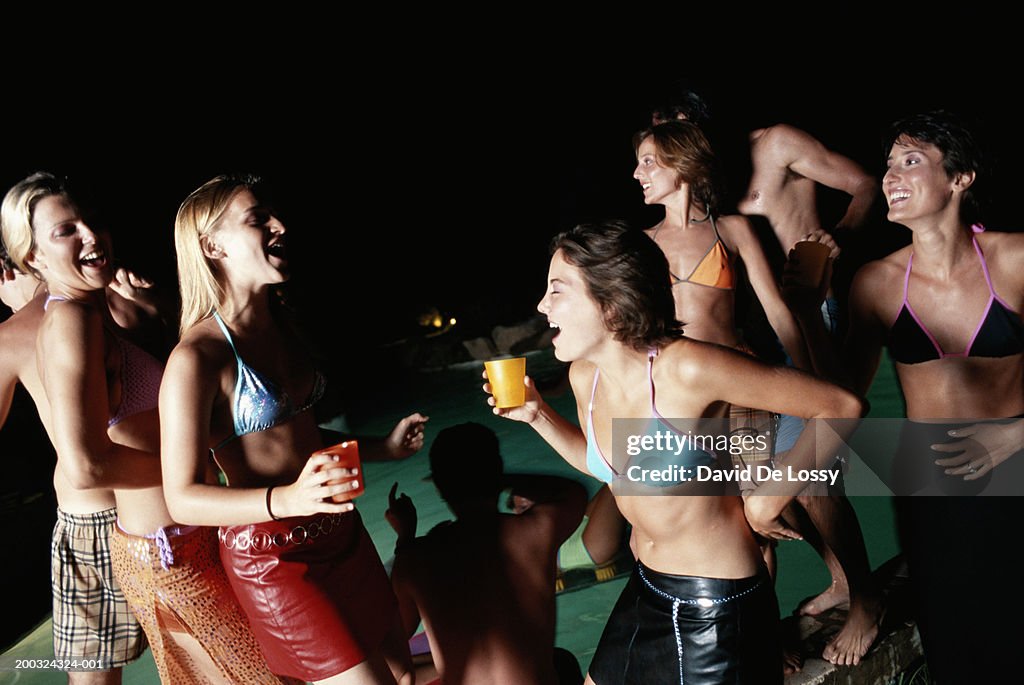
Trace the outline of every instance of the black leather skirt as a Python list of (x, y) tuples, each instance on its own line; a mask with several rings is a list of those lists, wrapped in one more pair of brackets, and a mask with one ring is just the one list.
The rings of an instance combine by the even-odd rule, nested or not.
[(672, 575), (656, 572), (638, 562), (607, 623), (589, 670), (590, 676), (597, 685), (608, 685), (680, 683), (700, 685), (782, 683), (783, 671), (778, 604), (767, 571), (763, 569), (758, 575), (742, 579), (721, 579)]

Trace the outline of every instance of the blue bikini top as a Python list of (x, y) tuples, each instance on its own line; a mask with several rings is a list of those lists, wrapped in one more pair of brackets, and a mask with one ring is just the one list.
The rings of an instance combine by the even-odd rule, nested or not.
[[(618, 479), (626, 479), (628, 470), (632, 463), (627, 463), (623, 472), (617, 472), (605, 457), (598, 443), (593, 428), (593, 408), (599, 377), (599, 370), (595, 370), (592, 392), (588, 407), (586, 440), (587, 440), (586, 462), (588, 471), (596, 478), (609, 484)], [(698, 449), (688, 449), (679, 454), (668, 453), (663, 455), (649, 454), (645, 456), (645, 462), (640, 465), (644, 468), (662, 468), (673, 465), (687, 469), (692, 476), (692, 469), (699, 465), (711, 466), (716, 460), (714, 453)], [(650, 394), (651, 417), (647, 424), (645, 434), (651, 435), (660, 430), (668, 430), (678, 434), (677, 430), (669, 424), (656, 408), (653, 375), (653, 359), (657, 354), (657, 350), (650, 350), (648, 358), (648, 370)], [(674, 483), (661, 482), (656, 485), (663, 487), (674, 485)]]
[(237, 374), (232, 409), (234, 428), (234, 434), (218, 444), (216, 450), (236, 437), (250, 433), (266, 430), (289, 419), (313, 406), (324, 394), (326, 383), (322, 374), (316, 370), (314, 385), (309, 397), (301, 406), (296, 407), (286, 392), (271, 381), (246, 364), (239, 355), (229, 330), (217, 312), (213, 315), (231, 347), (237, 362)]

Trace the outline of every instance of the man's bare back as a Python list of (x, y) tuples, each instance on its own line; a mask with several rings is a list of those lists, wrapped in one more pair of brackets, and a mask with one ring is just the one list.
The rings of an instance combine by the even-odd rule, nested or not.
[(396, 592), (409, 597), (416, 603), (431, 644), (435, 665), (444, 676), (444, 683), (531, 683), (556, 685), (557, 681), (552, 659), (555, 634), (555, 553), (561, 540), (556, 540), (550, 526), (527, 513), (519, 516), (498, 513), (490, 519), (445, 523), (402, 549), (396, 558), (392, 579)]
[[(427, 536), (415, 537), (416, 511), (408, 495), (395, 496), (397, 483), (391, 489), (386, 517), (398, 534), (392, 580), (406, 632), (411, 636), (422, 619), (436, 668), (446, 685), (480, 685), (514, 683), (557, 685), (561, 682), (555, 667), (555, 584), (557, 550), (581, 522), (586, 505), (586, 490), (578, 483), (561, 477), (536, 475), (505, 475), (495, 433), (481, 424), (467, 423), (441, 430), (430, 449), (432, 479), (457, 520), (437, 525)], [(520, 514), (499, 514), (498, 495), (506, 486), (526, 505)]]

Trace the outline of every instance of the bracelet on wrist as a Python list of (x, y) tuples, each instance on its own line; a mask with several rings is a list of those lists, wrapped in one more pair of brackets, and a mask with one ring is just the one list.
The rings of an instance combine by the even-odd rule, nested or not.
[(271, 507), (271, 502), (272, 492), (275, 486), (269, 486), (266, 491), (266, 508), (267, 512), (271, 519), (277, 521), (282, 520), (274, 514)]

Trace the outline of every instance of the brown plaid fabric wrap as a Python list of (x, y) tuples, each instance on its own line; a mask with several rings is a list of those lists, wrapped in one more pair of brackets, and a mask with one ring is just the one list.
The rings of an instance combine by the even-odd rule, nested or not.
[(97, 660), (102, 670), (120, 667), (137, 659), (147, 646), (143, 630), (130, 610), (120, 587), (113, 574), (111, 559), (110, 538), (116, 519), (116, 509), (87, 514), (70, 514), (59, 510), (51, 541), (51, 582), (53, 602), (53, 641), (55, 658), (62, 660)]
[(756, 486), (757, 466), (772, 466), (774, 454), (775, 437), (778, 425), (779, 415), (768, 411), (734, 405), (730, 405), (729, 426), (731, 435), (749, 436), (756, 438), (760, 435), (765, 436), (767, 449), (758, 449), (753, 441), (743, 441), (752, 447), (737, 454), (730, 451), (733, 467), (741, 469), (752, 467), (752, 481), (743, 480), (740, 484), (741, 490), (749, 490)]

